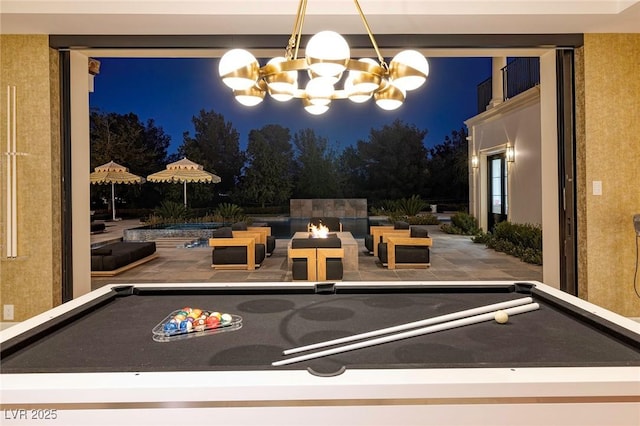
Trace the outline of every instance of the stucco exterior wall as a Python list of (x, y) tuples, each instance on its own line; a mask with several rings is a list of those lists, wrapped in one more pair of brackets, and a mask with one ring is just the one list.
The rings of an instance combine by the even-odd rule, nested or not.
[(538, 87), (534, 88), (502, 104), (467, 121), (473, 140), (471, 147), (479, 157), (479, 168), (474, 172), (470, 183), (473, 200), (471, 207), (472, 212), (486, 231), (487, 218), (486, 202), (487, 192), (487, 171), (486, 162), (487, 156), (497, 153), (504, 152), (507, 144), (513, 145), (515, 152), (515, 161), (508, 164), (508, 220), (514, 223), (542, 224), (541, 183), (541, 155), (540, 104)]
[[(61, 241), (60, 214), (61, 210), (60, 189), (60, 130), (58, 53), (49, 48), (48, 35), (0, 35), (0, 132), (2, 144), (0, 150), (4, 154), (7, 150), (7, 86), (15, 86), (17, 94), (17, 151), (22, 154), (17, 157), (17, 202), (18, 254), (17, 258), (6, 258), (6, 232), (7, 227), (6, 200), (4, 196), (0, 197), (2, 234), (0, 261), (0, 306), (13, 305), (15, 322), (26, 319), (61, 303)], [(0, 193), (5, 195), (7, 156), (2, 154), (0, 177), (1, 186)]]
[[(583, 47), (576, 51), (577, 134), (578, 261), (579, 296), (623, 315), (640, 317), (640, 299), (634, 291), (634, 271), (638, 255), (632, 217), (640, 211), (640, 34), (585, 34)], [(593, 182), (602, 182), (602, 195), (594, 195)]]

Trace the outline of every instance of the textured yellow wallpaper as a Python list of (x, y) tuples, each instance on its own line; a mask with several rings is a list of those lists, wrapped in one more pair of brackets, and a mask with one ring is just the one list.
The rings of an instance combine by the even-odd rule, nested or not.
[[(634, 271), (636, 259), (635, 235), (632, 220), (634, 214), (640, 213), (640, 34), (585, 34), (584, 47), (577, 52), (577, 131), (578, 141), (577, 152), (579, 251), (580, 296), (623, 315), (640, 317), (640, 300), (634, 292)], [(593, 195), (593, 181), (602, 182), (602, 195)]]
[[(25, 154), (17, 158), (18, 258), (7, 260), (3, 238), (0, 259), (0, 305), (14, 304), (15, 320), (20, 321), (44, 311), (60, 303), (61, 284), (60, 271), (61, 260), (60, 227), (60, 164), (59, 89), (57, 52), (52, 51), (48, 45), (48, 35), (1, 35), (0, 70), (1, 84), (0, 101), (0, 134), (6, 135), (7, 85), (16, 86), (17, 98), (17, 151)], [(1, 179), (3, 190), (6, 186), (6, 173), (2, 173)], [(6, 229), (6, 218), (4, 213), (2, 219), (3, 236)], [(7, 201), (0, 196), (3, 212)], [(2, 167), (4, 172), (7, 160), (3, 159)]]

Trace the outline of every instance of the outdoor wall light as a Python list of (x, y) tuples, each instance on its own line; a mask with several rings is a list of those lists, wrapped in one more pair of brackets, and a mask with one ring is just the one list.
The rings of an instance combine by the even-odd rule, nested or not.
[(515, 158), (515, 154), (514, 147), (509, 145), (507, 145), (506, 150), (506, 154), (505, 154), (507, 163), (508, 162), (514, 162)]
[(473, 169), (474, 167), (474, 169), (479, 167), (479, 159), (477, 155), (475, 153), (473, 156), (472, 154), (471, 163)]
[[(378, 62), (370, 58), (350, 59), (350, 47), (341, 35), (332, 31), (322, 31), (311, 37), (307, 44), (304, 58), (298, 58), (302, 28), (306, 12), (307, 0), (300, 0), (293, 30), (283, 57), (272, 58), (262, 68), (251, 53), (243, 49), (233, 49), (223, 55), (219, 64), (219, 74), (224, 84), (231, 88), (237, 100), (245, 106), (259, 105), (267, 93), (276, 100), (285, 102), (293, 98), (301, 99), (306, 110), (313, 114), (321, 114), (327, 111), (333, 100), (349, 99), (354, 102), (364, 102), (373, 97), (380, 108), (387, 110), (397, 109), (403, 104), (407, 91), (415, 90), (424, 84), (429, 73), (429, 65), (425, 57), (415, 50), (405, 50), (399, 53), (387, 64), (382, 56), (358, 1), (354, 2), (378, 58)], [(301, 74), (309, 83), (301, 83)], [(335, 88), (342, 80), (342, 88)]]

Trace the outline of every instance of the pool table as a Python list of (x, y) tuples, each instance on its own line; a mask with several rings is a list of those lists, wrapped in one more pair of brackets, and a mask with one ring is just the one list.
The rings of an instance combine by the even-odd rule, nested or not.
[[(424, 424), (451, 425), (455, 424), (528, 425), (535, 424), (640, 425), (640, 324), (538, 282), (473, 282), (206, 283), (108, 285), (0, 332), (0, 415), (7, 424), (178, 424), (200, 422), (219, 425)], [(525, 297), (530, 297), (539, 309), (511, 316), (505, 325), (490, 320), (281, 366), (271, 364), (285, 358), (283, 350)], [(243, 319), (240, 327), (221, 333), (188, 333), (186, 338), (155, 341), (151, 331), (171, 313), (187, 306), (228, 313)]]

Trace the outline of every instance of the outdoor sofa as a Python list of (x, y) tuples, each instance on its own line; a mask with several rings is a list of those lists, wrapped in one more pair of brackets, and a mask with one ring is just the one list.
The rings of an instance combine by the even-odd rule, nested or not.
[(105, 231), (106, 227), (105, 223), (101, 222), (91, 222), (90, 225), (90, 232), (91, 234), (95, 234), (100, 233)]
[(91, 249), (91, 276), (114, 276), (141, 264), (145, 263), (157, 257), (155, 242), (129, 242), (122, 241), (107, 244), (98, 248)]

